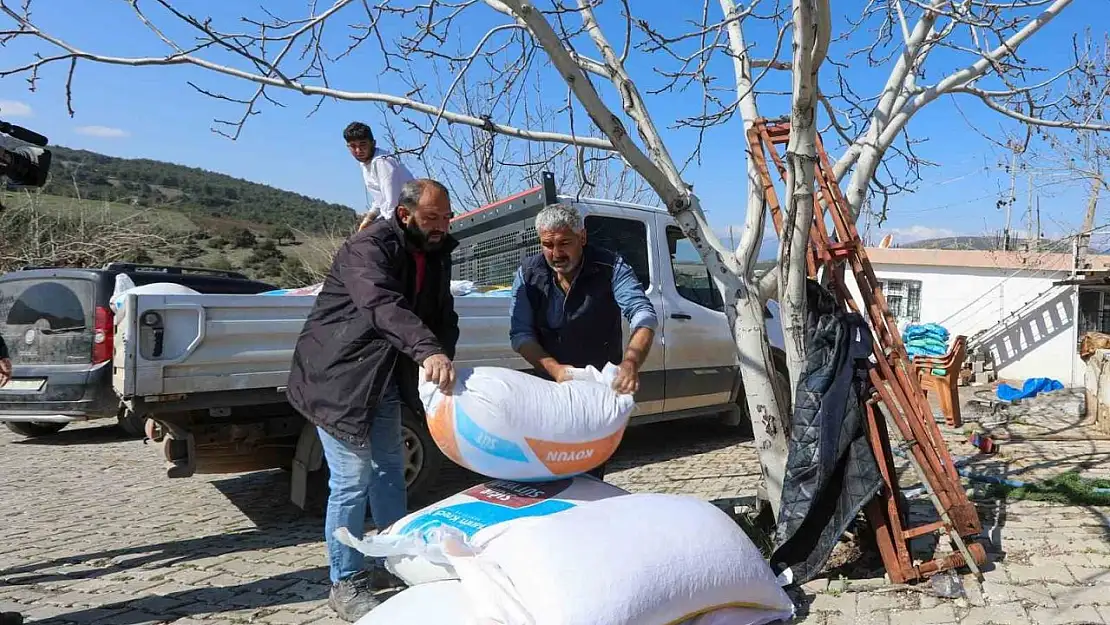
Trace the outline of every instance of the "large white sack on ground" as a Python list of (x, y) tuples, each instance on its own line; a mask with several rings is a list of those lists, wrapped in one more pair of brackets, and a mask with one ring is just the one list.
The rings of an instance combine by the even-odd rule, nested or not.
[(722, 608), (697, 616), (682, 623), (681, 625), (750, 625), (768, 623), (766, 610), (747, 608)]
[(386, 568), (410, 585), (422, 584), (438, 580), (455, 579), (459, 576), (446, 560), (435, 555), (438, 551), (438, 528), (452, 528), (473, 547), (483, 546), (474, 537), (480, 530), (520, 518), (544, 516), (568, 510), (584, 503), (629, 494), (624, 490), (588, 476), (583, 476), (542, 483), (525, 483), (497, 480), (477, 485), (405, 516), (377, 535), (353, 542), (353, 546), (370, 555), (386, 557)]
[(471, 605), (460, 582), (452, 580), (414, 586), (394, 595), (357, 621), (354, 625), (475, 625), (481, 622), (474, 618)]
[(448, 537), (444, 548), (475, 606), (476, 615), (506, 625), (672, 625), (727, 607), (748, 608), (740, 620), (726, 621), (730, 625), (758, 625), (792, 617), (794, 607), (755, 545), (728, 515), (708, 502), (688, 496), (653, 494), (632, 494), (582, 505), (553, 516), (521, 519), (482, 530), (475, 538), (485, 543), (478, 549)]
[(453, 396), (443, 395), (435, 384), (425, 381), (420, 384), (421, 397), (427, 416), (429, 429), (440, 450), (455, 463), (487, 477), (525, 481), (548, 480), (580, 474), (596, 468), (609, 459), (619, 444), (635, 404), (633, 396), (618, 394), (610, 385), (620, 369), (609, 363), (601, 373), (592, 367), (574, 370), (576, 379), (558, 384), (527, 373), (499, 367), (459, 368)]

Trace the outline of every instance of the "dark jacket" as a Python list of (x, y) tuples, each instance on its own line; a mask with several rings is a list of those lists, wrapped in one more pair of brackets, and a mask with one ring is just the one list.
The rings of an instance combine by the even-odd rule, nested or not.
[(374, 410), (388, 385), (396, 383), (403, 401), (417, 414), (423, 414), (417, 390), (418, 364), (431, 355), (444, 354), (453, 359), (459, 332), (458, 319), (450, 291), (451, 251), (458, 243), (449, 236), (439, 251), (426, 253), (426, 267), (421, 293), (416, 294), (416, 265), (411, 244), (407, 240), (397, 219), (379, 220), (347, 240), (339, 250), (295, 347), (286, 395), (292, 405), (309, 420), (337, 438), (359, 446), (367, 446)]
[(807, 283), (806, 364), (798, 383), (776, 536), (777, 544), (770, 560), (777, 573), (791, 567), (797, 584), (809, 581), (821, 572), (834, 547), (865, 504), (873, 498), (882, 484), (881, 474), (867, 438), (864, 402), (870, 397), (873, 389), (868, 376), (872, 346), (872, 335), (862, 315), (846, 312), (830, 293), (811, 279)]
[(525, 292), (532, 310), (537, 340), (543, 349), (560, 363), (574, 367), (591, 365), (600, 370), (607, 363), (619, 364), (623, 355), (622, 312), (613, 292), (613, 273), (618, 258), (616, 253), (586, 244), (580, 271), (566, 295), (562, 326), (554, 329), (549, 322), (547, 312), (553, 292), (557, 287), (552, 278), (553, 271), (540, 253), (528, 258), (522, 264), (522, 275)]
[(9, 354), (8, 349), (5, 342), (1, 336), (0, 338), (0, 359), (7, 359), (10, 357)]

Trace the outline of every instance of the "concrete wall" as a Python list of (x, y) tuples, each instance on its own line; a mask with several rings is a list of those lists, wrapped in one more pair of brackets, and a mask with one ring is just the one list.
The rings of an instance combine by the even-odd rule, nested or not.
[[(876, 275), (884, 280), (916, 280), (921, 282), (921, 323), (935, 322), (945, 326), (953, 335), (962, 334), (969, 337), (986, 328), (993, 328), (987, 347), (995, 357), (996, 366), (1001, 377), (1019, 380), (1031, 377), (1050, 377), (1071, 385), (1083, 385), (1084, 367), (1076, 353), (1076, 301), (1073, 287), (1052, 287), (1053, 282), (1067, 277), (1067, 272), (989, 268), (971, 268), (890, 264), (874, 264)], [(1003, 322), (1010, 314), (1020, 310), (1020, 317)], [(854, 294), (858, 294), (853, 279), (848, 279)], [(1031, 300), (1036, 300), (1032, 306), (1022, 311)]]

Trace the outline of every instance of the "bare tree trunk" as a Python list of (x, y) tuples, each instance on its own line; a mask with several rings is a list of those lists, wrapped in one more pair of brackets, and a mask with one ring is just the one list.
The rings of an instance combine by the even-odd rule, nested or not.
[(805, 339), (807, 257), (810, 229), (814, 213), (814, 179), (817, 162), (817, 128), (816, 124), (817, 76), (829, 44), (830, 22), (828, 0), (793, 0), (793, 87), (790, 137), (786, 153), (787, 171), (786, 189), (789, 194), (780, 245), (778, 266), (781, 321), (783, 329), (792, 396), (794, 402), (798, 381), (805, 365), (806, 352)]
[[(763, 181), (755, 160), (749, 157), (746, 161), (747, 185), (747, 211), (740, 243), (735, 254), (741, 269), (740, 278), (744, 289), (743, 293), (723, 292), (739, 360), (739, 366), (744, 385), (745, 400), (751, 420), (766, 493), (774, 514), (778, 518), (788, 450), (787, 434), (790, 417), (788, 407), (789, 391), (778, 383), (775, 364), (769, 345), (763, 313), (763, 300), (754, 279), (753, 270), (761, 247), (766, 217)], [(739, 21), (734, 19), (738, 9), (732, 0), (720, 0), (723, 13), (728, 21), (729, 46), (732, 53), (741, 113), (746, 133), (760, 116), (756, 102), (750, 58)]]

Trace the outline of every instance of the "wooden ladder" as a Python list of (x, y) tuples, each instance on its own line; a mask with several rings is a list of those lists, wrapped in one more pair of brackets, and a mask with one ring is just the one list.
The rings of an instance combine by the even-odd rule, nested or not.
[[(980, 534), (981, 526), (976, 509), (966, 495), (948, 448), (912, 367), (893, 315), (891, 314), (822, 143), (818, 135), (815, 204), (807, 260), (808, 275), (815, 280), (822, 268), (839, 303), (851, 312), (863, 312), (874, 334), (873, 353), (876, 365), (869, 370), (875, 394), (865, 400), (869, 439), (885, 486), (865, 510), (891, 582), (902, 583), (918, 580), (937, 572), (966, 565), (981, 579), (979, 567), (987, 561), (982, 544), (963, 540)], [(782, 236), (784, 215), (770, 175), (766, 158), (768, 154), (785, 182), (787, 168), (777, 149), (789, 141), (790, 122), (760, 119), (749, 129), (747, 138), (764, 187), (765, 199), (778, 235)], [(898, 482), (887, 424), (889, 418), (900, 434), (905, 455), (921, 478), (941, 520), (911, 527), (907, 504)], [(940, 531), (947, 533), (957, 549), (949, 556), (915, 565), (910, 551), (910, 539)], [(843, 269), (851, 270), (863, 302), (857, 303), (848, 287)]]

